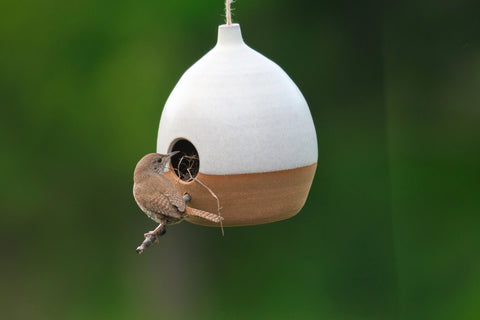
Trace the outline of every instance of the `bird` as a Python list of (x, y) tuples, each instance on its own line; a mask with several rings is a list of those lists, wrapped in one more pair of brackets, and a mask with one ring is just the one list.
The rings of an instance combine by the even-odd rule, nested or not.
[(174, 151), (167, 154), (151, 153), (144, 156), (138, 162), (134, 171), (134, 180), (133, 193), (136, 203), (147, 216), (159, 224), (154, 230), (144, 234), (145, 238), (150, 237), (157, 241), (159, 235), (163, 235), (166, 231), (166, 226), (179, 223), (189, 216), (196, 216), (219, 224), (224, 219), (219, 215), (215, 214), (187, 206), (186, 203), (190, 198), (189, 196), (184, 197), (164, 175), (164, 172), (172, 156), (176, 155), (180, 151)]

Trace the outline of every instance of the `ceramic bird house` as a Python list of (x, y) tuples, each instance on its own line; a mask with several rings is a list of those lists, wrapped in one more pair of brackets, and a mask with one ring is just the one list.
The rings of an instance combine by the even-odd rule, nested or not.
[[(239, 24), (219, 25), (217, 45), (185, 72), (171, 93), (164, 107), (159, 126), (157, 152), (164, 154), (174, 151), (181, 151), (172, 158), (169, 171), (166, 176), (180, 192), (190, 194), (192, 207), (216, 213), (220, 205), (225, 226), (237, 226), (267, 223), (292, 217), (300, 211), (306, 200), (315, 172), (318, 154), (315, 128), (307, 103), (297, 86), (279, 66), (244, 43)], [(191, 217), (189, 221), (197, 224), (212, 225), (212, 223)]]

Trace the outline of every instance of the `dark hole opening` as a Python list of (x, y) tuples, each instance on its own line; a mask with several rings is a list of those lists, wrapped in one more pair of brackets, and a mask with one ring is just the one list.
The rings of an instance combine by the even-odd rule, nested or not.
[(199, 156), (197, 151), (191, 142), (185, 139), (181, 139), (174, 143), (172, 147), (171, 152), (176, 151), (180, 151), (179, 153), (173, 156), (171, 160), (171, 164), (175, 173), (181, 180), (186, 181), (190, 181), (198, 175), (199, 169)]

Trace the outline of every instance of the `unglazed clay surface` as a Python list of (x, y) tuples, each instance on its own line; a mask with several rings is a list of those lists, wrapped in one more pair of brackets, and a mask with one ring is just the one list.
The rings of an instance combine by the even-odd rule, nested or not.
[[(208, 175), (200, 173), (197, 178), (214, 191), (220, 202), (224, 226), (239, 226), (252, 225), (272, 222), (289, 218), (297, 214), (301, 209), (306, 201), (316, 168), (316, 163), (309, 166), (289, 170), (261, 173), (230, 175)], [(181, 180), (170, 170), (165, 175), (181, 193), (188, 193), (193, 197), (188, 206), (213, 213), (218, 213), (217, 201), (206, 188), (196, 181), (186, 182)], [(196, 224), (212, 226), (220, 226), (209, 221), (195, 217), (190, 217), (186, 220)]]

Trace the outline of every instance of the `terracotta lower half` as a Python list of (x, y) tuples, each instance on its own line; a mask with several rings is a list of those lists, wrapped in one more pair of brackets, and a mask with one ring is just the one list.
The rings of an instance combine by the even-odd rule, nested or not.
[[(242, 226), (269, 223), (289, 218), (297, 214), (303, 206), (307, 198), (314, 176), (317, 163), (311, 165), (294, 169), (262, 173), (226, 175), (208, 175), (200, 172), (196, 178), (211, 189), (217, 196), (220, 202), (222, 216), (224, 219), (223, 226)], [(180, 180), (171, 170), (164, 174), (176, 187), (182, 193), (189, 193), (193, 199), (187, 204), (194, 208), (214, 213), (218, 212), (216, 199), (211, 195), (209, 191), (196, 181), (186, 182)], [(196, 224), (210, 226), (220, 226), (199, 218), (191, 217), (188, 221)]]

